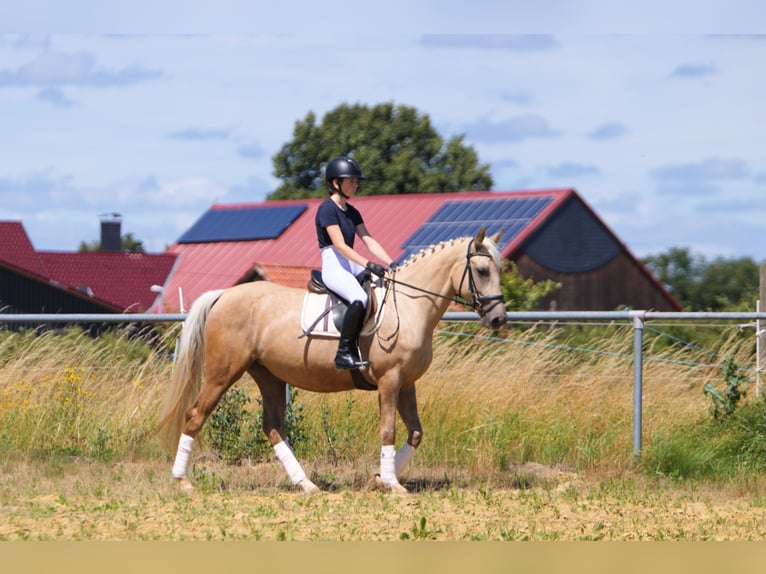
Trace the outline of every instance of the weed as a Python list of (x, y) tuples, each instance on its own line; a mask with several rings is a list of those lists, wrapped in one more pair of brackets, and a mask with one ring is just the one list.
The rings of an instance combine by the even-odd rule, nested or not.
[(112, 438), (109, 430), (101, 426), (98, 426), (97, 433), (90, 452), (90, 456), (96, 460), (104, 462), (111, 462), (115, 453), (111, 445), (112, 441)]
[(326, 455), (329, 461), (335, 465), (339, 464), (342, 460), (347, 459), (351, 456), (351, 450), (355, 436), (355, 430), (352, 423), (352, 415), (355, 405), (353, 395), (348, 395), (339, 420), (337, 415), (334, 415), (328, 402), (322, 401), (320, 411), (320, 424), (326, 446)]
[(419, 522), (414, 523), (410, 533), (404, 532), (400, 533), (400, 540), (421, 540), (436, 539), (438, 535), (442, 532), (440, 529), (431, 529), (427, 527), (426, 517), (422, 516)]
[(723, 392), (715, 388), (712, 383), (707, 383), (703, 389), (703, 393), (710, 397), (712, 403), (710, 411), (716, 419), (732, 414), (741, 400), (746, 396), (748, 383), (747, 378), (742, 367), (734, 362), (734, 356), (728, 355), (722, 368), (722, 371), (726, 385)]
[[(244, 458), (258, 458), (258, 442), (248, 443), (247, 438), (243, 435), (247, 428), (247, 421), (249, 414), (246, 410), (246, 406), (251, 400), (241, 388), (234, 388), (224, 394), (218, 405), (209, 418), (207, 429), (207, 435), (210, 441), (210, 445), (224, 463), (233, 463)], [(262, 435), (258, 432), (251, 435), (257, 437)]]

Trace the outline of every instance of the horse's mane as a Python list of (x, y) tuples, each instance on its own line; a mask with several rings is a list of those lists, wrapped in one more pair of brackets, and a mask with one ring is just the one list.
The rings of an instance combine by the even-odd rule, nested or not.
[[(469, 236), (454, 238), (450, 240), (441, 241), (440, 243), (431, 245), (411, 254), (400, 266), (405, 267), (417, 260), (427, 257), (428, 255), (452, 246), (458, 243), (469, 241), (473, 238)], [(499, 250), (496, 244), (489, 237), (485, 237), (483, 244), (487, 249), (498, 268), (501, 266), (501, 258)]]

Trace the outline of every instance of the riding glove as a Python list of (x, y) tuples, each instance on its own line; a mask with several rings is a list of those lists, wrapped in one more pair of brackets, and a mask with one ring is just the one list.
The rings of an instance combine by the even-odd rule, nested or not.
[(378, 264), (371, 261), (367, 261), (366, 268), (374, 274), (381, 278), (385, 276), (386, 270), (384, 267)]

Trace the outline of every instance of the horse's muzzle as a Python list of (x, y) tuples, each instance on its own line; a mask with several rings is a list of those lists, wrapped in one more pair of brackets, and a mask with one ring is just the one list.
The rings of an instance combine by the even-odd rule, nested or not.
[[(482, 305), (480, 312), (482, 323), (485, 327), (497, 330), (507, 323), (507, 317), (502, 296), (491, 296), (489, 297), (479, 298)], [(483, 305), (490, 301), (492, 302), (488, 305)]]
[(502, 315), (497, 315), (490, 318), (488, 322), (490, 324), (487, 326), (493, 330), (498, 330), (507, 323), (507, 317), (505, 313), (500, 314)]

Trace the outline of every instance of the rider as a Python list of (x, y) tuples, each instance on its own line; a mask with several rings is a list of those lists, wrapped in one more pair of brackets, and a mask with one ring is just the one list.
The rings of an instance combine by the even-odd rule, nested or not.
[(354, 249), (355, 236), (359, 236), (371, 253), (380, 260), (393, 265), (393, 260), (367, 229), (360, 212), (347, 201), (356, 194), (360, 180), (364, 179), (361, 168), (354, 159), (342, 156), (333, 159), (326, 165), (325, 178), (330, 187), (327, 198), (319, 206), (315, 219), (317, 235), (322, 258), (322, 279), (326, 286), (349, 303), (341, 328), (339, 345), (335, 359), (335, 367), (342, 370), (359, 368), (368, 365), (359, 356), (358, 339), (364, 319), (368, 296), (356, 277), (366, 269), (381, 277), (385, 274), (386, 270), (382, 265), (368, 260)]

